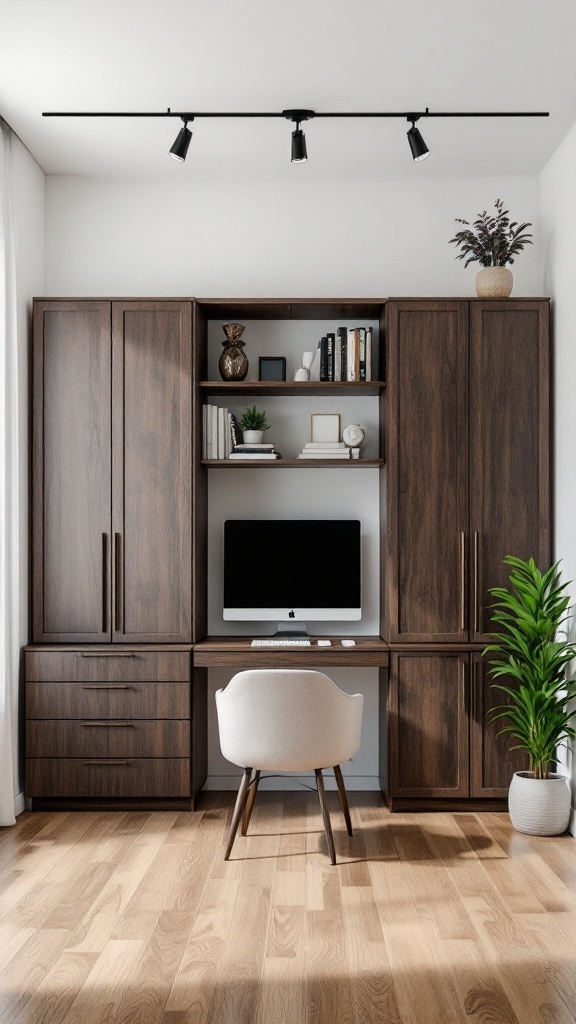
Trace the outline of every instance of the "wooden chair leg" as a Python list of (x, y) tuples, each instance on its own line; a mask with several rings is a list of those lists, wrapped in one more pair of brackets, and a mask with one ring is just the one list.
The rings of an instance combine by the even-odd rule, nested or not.
[(322, 814), (327, 843), (329, 853), (332, 865), (336, 865), (336, 859), (334, 843), (331, 825), (327, 803), (322, 773), (322, 769), (315, 769), (317, 788)]
[(244, 809), (252, 768), (245, 768), (243, 776), (238, 793), (235, 805), (224, 858), (227, 861), (230, 855), (242, 814)]
[(260, 779), (261, 772), (260, 770), (256, 770), (251, 780), (245, 805), (241, 829), (241, 835), (246, 836), (255, 800)]
[(353, 836), (353, 832), (346, 791), (342, 774), (341, 769), (339, 765), (335, 765), (333, 769), (334, 771), (336, 781), (341, 804), (347, 829), (348, 835), (352, 837)]

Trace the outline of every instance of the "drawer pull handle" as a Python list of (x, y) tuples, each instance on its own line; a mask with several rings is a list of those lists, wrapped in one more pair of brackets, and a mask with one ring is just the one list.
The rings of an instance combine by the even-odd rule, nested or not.
[(85, 728), (99, 727), (112, 728), (134, 728), (133, 723), (123, 722), (81, 722), (80, 725)]
[(126, 684), (95, 684), (93, 685), (84, 685), (80, 688), (87, 690), (127, 690), (133, 688)]
[(113, 760), (103, 760), (98, 760), (83, 761), (82, 766), (107, 766), (111, 765), (131, 767), (131, 761)]
[(136, 656), (136, 652), (126, 652), (107, 651), (103, 652), (81, 652), (81, 658), (88, 658), (125, 657), (132, 658)]

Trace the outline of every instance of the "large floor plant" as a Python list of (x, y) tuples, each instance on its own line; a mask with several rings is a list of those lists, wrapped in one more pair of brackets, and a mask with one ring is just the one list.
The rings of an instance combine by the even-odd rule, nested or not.
[[(492, 620), (497, 628), (483, 654), (490, 657), (490, 672), (495, 681), (492, 686), (507, 694), (509, 703), (490, 709), (489, 721), (507, 720), (501, 731), (516, 741), (511, 749), (524, 749), (529, 757), (531, 773), (516, 773), (512, 784), (525, 785), (524, 780), (558, 780), (567, 792), (566, 780), (552, 772), (558, 746), (576, 738), (576, 731), (571, 724), (574, 716), (570, 706), (575, 693), (575, 683), (567, 678), (568, 665), (576, 656), (576, 650), (563, 633), (570, 599), (566, 594), (567, 583), (562, 583), (557, 562), (545, 573), (540, 572), (532, 558), (527, 562), (509, 555), (504, 560), (510, 567), (511, 589), (493, 588)], [(529, 813), (534, 814), (537, 792), (533, 782), (526, 792), (531, 802)], [(565, 806), (562, 831), (566, 826), (570, 800), (565, 791), (561, 796)], [(555, 834), (551, 829), (520, 827), (520, 831), (535, 831), (539, 834)], [(542, 807), (550, 809), (550, 793), (542, 790)], [(512, 786), (509, 804), (514, 824), (512, 809)]]

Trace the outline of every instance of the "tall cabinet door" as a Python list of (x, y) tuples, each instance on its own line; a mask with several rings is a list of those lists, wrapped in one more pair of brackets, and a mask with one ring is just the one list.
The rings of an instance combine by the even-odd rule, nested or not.
[(34, 307), (33, 382), (34, 400), (33, 459), (33, 642), (103, 642), (111, 640), (111, 372), (110, 303), (97, 301), (38, 301)]
[(467, 653), (404, 652), (391, 654), (390, 671), (389, 741), (390, 745), (390, 793), (395, 798), (410, 797), (467, 797), (469, 793), (468, 756), (469, 657)]
[[(506, 705), (509, 701), (507, 694), (493, 687), (493, 680), (489, 673), (489, 663), (478, 654), (471, 655), (472, 661), (470, 734), (470, 796), (477, 797), (506, 798), (514, 772), (529, 770), (527, 753), (521, 750), (510, 750), (517, 742), (509, 733), (499, 734), (501, 729), (511, 723), (506, 719), (499, 719), (495, 722), (488, 721), (487, 716), (492, 708)], [(500, 680), (509, 686), (512, 680)]]
[(503, 563), (504, 556), (510, 554), (525, 559), (533, 556), (541, 569), (550, 565), (549, 363), (549, 307), (546, 301), (498, 301), (471, 302), (470, 411), (470, 524), (471, 536), (470, 583), (471, 605), (471, 641), (486, 641), (491, 628), (489, 587), (507, 586), (509, 570)]
[(456, 642), (468, 639), (466, 570), (468, 514), (468, 303), (455, 301), (412, 301), (388, 303), (387, 372), (388, 428), (388, 528), (387, 532), (388, 576), (386, 610), (387, 640), (404, 642)]
[(113, 369), (113, 640), (121, 642), (189, 642), (191, 638), (191, 444), (192, 419), (191, 308), (190, 302), (154, 301), (146, 302), (112, 302)]

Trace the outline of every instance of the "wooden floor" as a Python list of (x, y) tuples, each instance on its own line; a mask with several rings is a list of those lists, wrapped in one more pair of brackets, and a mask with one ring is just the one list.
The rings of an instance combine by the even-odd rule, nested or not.
[(248, 837), (237, 839), (230, 862), (223, 862), (224, 840), (233, 794), (207, 794), (195, 813), (24, 813), (14, 828), (0, 830), (0, 1024), (371, 1024), (449, 1024), (468, 1020), (485, 1024), (565, 1024), (576, 1021), (576, 840), (569, 836), (541, 840), (515, 834), (505, 814), (388, 814), (377, 794), (350, 794), (355, 837), (348, 840), (334, 794), (329, 794), (339, 864), (330, 867), (315, 793), (260, 793)]

